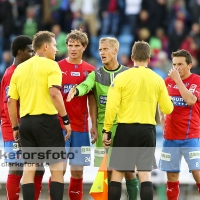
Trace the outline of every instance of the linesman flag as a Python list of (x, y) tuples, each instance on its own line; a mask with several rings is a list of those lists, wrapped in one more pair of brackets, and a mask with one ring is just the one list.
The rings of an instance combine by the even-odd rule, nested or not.
[[(107, 167), (108, 153), (108, 149), (106, 149), (106, 154), (105, 154), (99, 169), (97, 173), (96, 177), (90, 190), (90, 195), (96, 200), (108, 200), (108, 184)], [(109, 132), (108, 135), (108, 141), (111, 137), (111, 132)]]
[(108, 185), (107, 168), (107, 164), (108, 154), (106, 153), (103, 159), (94, 181), (90, 191), (90, 195), (96, 200), (108, 200)]

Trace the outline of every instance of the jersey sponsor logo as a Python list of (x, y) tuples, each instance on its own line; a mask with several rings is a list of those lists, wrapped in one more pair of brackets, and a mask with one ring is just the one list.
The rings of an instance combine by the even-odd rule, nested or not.
[(105, 105), (107, 101), (107, 96), (100, 95), (99, 98), (99, 100), (100, 104), (101, 104)]
[(105, 153), (105, 150), (102, 148), (96, 148), (94, 154), (96, 157), (104, 157)]
[(190, 88), (189, 89), (190, 92), (194, 93), (197, 86), (196, 84), (191, 84)]
[(172, 160), (171, 159), (171, 154), (165, 153), (166, 152), (161, 152), (161, 160), (168, 161)]
[(199, 159), (200, 157), (200, 151), (191, 151), (193, 152), (189, 152), (189, 156), (190, 160), (195, 159)]
[(81, 154), (90, 154), (91, 152), (91, 148), (88, 146), (82, 146), (81, 149)]
[(71, 72), (71, 76), (80, 76), (80, 72)]
[[(186, 88), (189, 84), (188, 82), (187, 82), (183, 84), (185, 85)], [(178, 86), (176, 85), (175, 84), (173, 88), (175, 89), (178, 89)]]
[(69, 93), (70, 89), (75, 85), (73, 84), (67, 84), (63, 85), (63, 93), (65, 94)]
[(188, 106), (186, 102), (184, 101), (182, 97), (174, 96), (172, 96), (172, 99), (174, 106), (181, 106), (185, 107)]
[(8, 85), (5, 89), (5, 93), (7, 99), (8, 97), (8, 95), (9, 87)]

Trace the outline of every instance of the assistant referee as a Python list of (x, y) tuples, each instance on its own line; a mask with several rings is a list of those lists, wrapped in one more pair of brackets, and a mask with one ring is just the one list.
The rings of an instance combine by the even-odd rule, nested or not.
[[(53, 33), (46, 31), (40, 31), (34, 35), (33, 42), (33, 47), (36, 52), (36, 56), (33, 57), (19, 65), (15, 71), (11, 79), (8, 95), (9, 97), (8, 108), (14, 134), (15, 141), (18, 141), (20, 135), (20, 140), (22, 147), (22, 152), (31, 153), (28, 155), (32, 155), (33, 150), (41, 154), (43, 148), (47, 150), (46, 152), (52, 152), (48, 150), (54, 146), (53, 150), (57, 149), (60, 153), (65, 151), (65, 142), (57, 115), (59, 113), (63, 120), (67, 134), (66, 139), (70, 136), (71, 132), (69, 121), (64, 105), (60, 90), (62, 79), (62, 74), (58, 65), (54, 60), (57, 50), (55, 36)], [(44, 161), (50, 163), (50, 168), (52, 180), (50, 188), (50, 193), (52, 200), (59, 200), (63, 199), (64, 186), (63, 171), (63, 163), (61, 159), (57, 160), (55, 159), (50, 161), (44, 158)], [(25, 164), (22, 180), (22, 191), (24, 200), (34, 200), (34, 179), (36, 167), (38, 161), (37, 157), (27, 161), (24, 157), (25, 162), (33, 164), (31, 165)], [(20, 126), (19, 128), (17, 113), (17, 100), (20, 100)]]
[(117, 114), (117, 121), (118, 125), (114, 139), (113, 148), (110, 162), (110, 166), (113, 170), (110, 184), (109, 185), (109, 200), (120, 200), (121, 194), (121, 183), (125, 171), (133, 171), (137, 167), (139, 177), (141, 184), (141, 193), (140, 191), (141, 200), (153, 200), (153, 189), (151, 179), (151, 172), (153, 164), (156, 141), (155, 120), (156, 110), (158, 103), (163, 113), (167, 114), (171, 113), (173, 109), (173, 105), (169, 96), (163, 79), (149, 68), (148, 67), (148, 63), (150, 62), (151, 50), (149, 44), (143, 41), (138, 41), (133, 45), (131, 58), (134, 64), (134, 67), (117, 75), (109, 89), (105, 116), (103, 133), (104, 133), (103, 141), (105, 146), (110, 144), (112, 140), (107, 140), (107, 135), (106, 133), (110, 131), (114, 120)]

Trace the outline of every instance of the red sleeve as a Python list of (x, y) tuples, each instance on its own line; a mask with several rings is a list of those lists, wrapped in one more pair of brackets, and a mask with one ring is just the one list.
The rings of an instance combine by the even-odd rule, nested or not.
[(1, 81), (0, 90), (0, 118), (1, 120), (1, 115), (3, 107), (2, 93), (2, 83)]
[(195, 83), (190, 85), (189, 91), (191, 91), (197, 98), (198, 103), (200, 100), (200, 79), (199, 75), (197, 79), (196, 77)]
[(8, 111), (7, 102), (8, 102), (8, 98), (7, 94), (8, 94), (9, 87), (11, 76), (12, 75), (8, 75), (6, 76), (5, 76), (2, 82), (2, 88), (1, 86), (2, 91), (1, 93), (2, 97), (3, 105), (4, 112), (6, 116), (9, 121), (11, 127), (11, 123)]
[(164, 81), (165, 81), (166, 88), (169, 82), (169, 77), (168, 77), (167, 78), (166, 77)]

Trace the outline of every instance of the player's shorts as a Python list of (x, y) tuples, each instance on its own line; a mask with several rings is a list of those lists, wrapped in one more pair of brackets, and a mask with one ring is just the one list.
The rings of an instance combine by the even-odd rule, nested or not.
[[(95, 141), (94, 156), (94, 165), (95, 167), (99, 167), (101, 165), (103, 158), (105, 154), (105, 149), (102, 141), (103, 137), (103, 133), (102, 132), (103, 128), (103, 124), (98, 124), (97, 130), (98, 132), (98, 137), (96, 143)], [(108, 165), (109, 167), (110, 156), (112, 149), (113, 142), (113, 138), (114, 138), (117, 126), (117, 124), (114, 124), (111, 129), (112, 134), (111, 136), (112, 142), (109, 149), (108, 154)]]
[(49, 115), (43, 114), (41, 115), (27, 115), (20, 119), (20, 126), (19, 130), (20, 134), (20, 139), (22, 148), (23, 158), (25, 163), (41, 163), (45, 162), (51, 164), (59, 162), (66, 158), (65, 143), (62, 131), (57, 115)]
[(138, 171), (150, 171), (152, 170), (154, 166), (155, 156), (154, 157), (156, 142), (156, 130), (154, 125), (146, 124), (132, 123), (134, 124), (128, 124), (120, 123), (122, 124), (118, 124), (118, 125), (114, 139), (112, 151), (110, 161), (110, 168), (114, 169), (114, 170), (126, 172), (127, 171), (134, 171), (135, 167), (136, 167)]
[(14, 141), (4, 141), (4, 154), (3, 152), (5, 162), (8, 163), (23, 163), (22, 154), (22, 152), (18, 144)]
[[(90, 166), (91, 160), (91, 149), (90, 144), (89, 133), (87, 132), (77, 132), (73, 131), (72, 130), (71, 135), (67, 141), (65, 141), (65, 146), (67, 154), (67, 158), (69, 159), (69, 165), (88, 166)], [(65, 136), (66, 134), (64, 130), (63, 131), (63, 135)]]
[(184, 157), (187, 164), (188, 164), (189, 170), (190, 172), (194, 170), (200, 170), (200, 139), (193, 138), (195, 139), (179, 140), (164, 140), (163, 142), (163, 146), (161, 154), (161, 156), (159, 164), (159, 169), (163, 171), (172, 172), (180, 172), (180, 168), (182, 156)]

